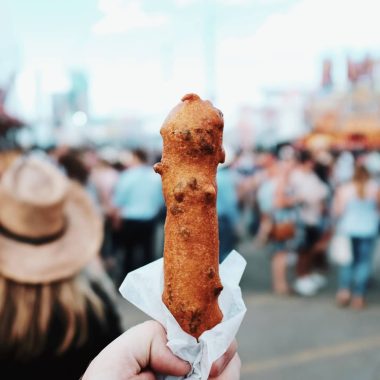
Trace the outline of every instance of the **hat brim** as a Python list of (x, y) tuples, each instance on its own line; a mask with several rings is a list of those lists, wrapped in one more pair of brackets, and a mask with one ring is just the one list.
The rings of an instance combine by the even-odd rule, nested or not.
[(17, 282), (34, 284), (58, 281), (72, 276), (79, 272), (86, 264), (99, 254), (100, 248), (103, 238), (103, 224), (102, 219), (85, 190), (78, 184), (71, 182), (65, 204), (65, 215), (67, 224), (65, 232), (58, 240), (50, 243), (36, 246), (19, 242), (5, 237), (0, 234), (0, 274)]

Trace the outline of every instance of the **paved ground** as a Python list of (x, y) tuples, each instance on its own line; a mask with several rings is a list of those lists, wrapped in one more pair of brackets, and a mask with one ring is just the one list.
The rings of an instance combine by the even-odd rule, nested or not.
[[(380, 380), (380, 272), (377, 267), (375, 275), (379, 282), (373, 284), (370, 293), (368, 309), (362, 312), (337, 309), (333, 303), (335, 276), (334, 271), (330, 274), (330, 286), (315, 298), (305, 299), (297, 297), (279, 298), (270, 294), (269, 261), (263, 250), (253, 255), (251, 245), (247, 243), (240, 245), (240, 252), (247, 258), (248, 266), (241, 284), (248, 312), (238, 334), (239, 352), (243, 363), (241, 380)], [(121, 304), (127, 326), (147, 319), (144, 315), (125, 302)]]

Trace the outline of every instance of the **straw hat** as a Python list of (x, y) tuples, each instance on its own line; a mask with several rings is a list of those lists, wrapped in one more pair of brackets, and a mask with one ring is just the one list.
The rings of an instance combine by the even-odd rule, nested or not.
[(70, 181), (53, 165), (43, 160), (31, 157), (16, 160), (4, 174), (0, 182), (0, 273), (5, 277), (24, 283), (46, 283), (70, 277), (78, 272), (93, 258), (98, 254), (102, 239), (102, 221), (84, 190), (80, 185)]

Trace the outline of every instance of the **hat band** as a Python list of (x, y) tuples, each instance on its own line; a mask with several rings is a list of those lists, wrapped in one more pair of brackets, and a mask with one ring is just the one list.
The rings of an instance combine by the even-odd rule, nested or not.
[(63, 236), (66, 230), (67, 225), (65, 222), (63, 226), (58, 232), (47, 236), (37, 237), (31, 237), (20, 235), (9, 230), (1, 224), (0, 226), (0, 234), (9, 239), (22, 243), (33, 245), (41, 245), (51, 243), (57, 240)]

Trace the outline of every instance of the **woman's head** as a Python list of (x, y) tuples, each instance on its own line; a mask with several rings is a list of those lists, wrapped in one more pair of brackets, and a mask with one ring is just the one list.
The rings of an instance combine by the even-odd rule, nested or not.
[(60, 321), (59, 330), (62, 336), (53, 337), (55, 342), (50, 350), (58, 353), (64, 351), (73, 344), (81, 344), (87, 337), (87, 313), (88, 309), (100, 317), (102, 313), (102, 303), (91, 288), (89, 280), (81, 274), (87, 264), (97, 256), (102, 239), (102, 222), (91, 201), (79, 184), (72, 183), (53, 165), (40, 159), (27, 157), (17, 161), (5, 172), (0, 181), (0, 352), (12, 353), (22, 358), (28, 358), (44, 350), (47, 333), (54, 321)]

